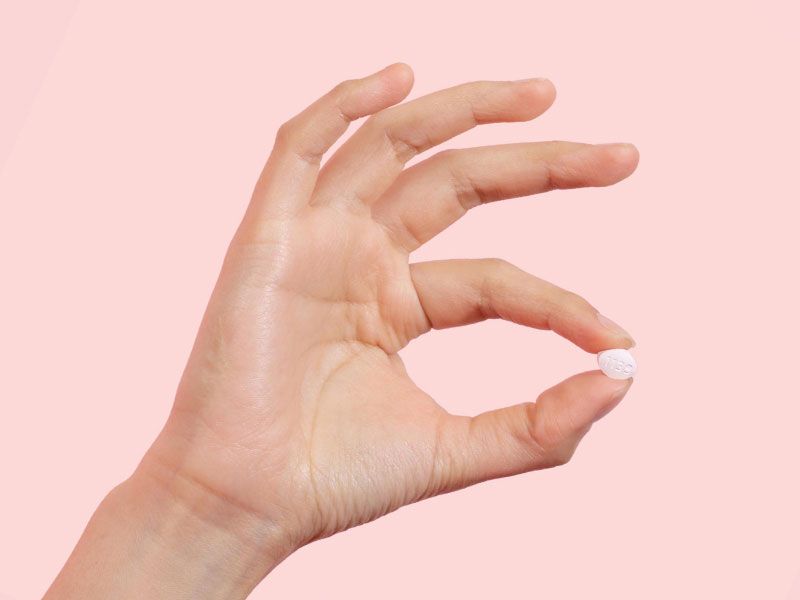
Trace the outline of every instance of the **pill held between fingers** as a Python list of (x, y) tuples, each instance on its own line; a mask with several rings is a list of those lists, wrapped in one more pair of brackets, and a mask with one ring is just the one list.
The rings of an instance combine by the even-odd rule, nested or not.
[(597, 356), (598, 365), (605, 375), (613, 379), (626, 379), (632, 377), (636, 372), (637, 367), (635, 359), (629, 351), (625, 349), (610, 349), (599, 352)]

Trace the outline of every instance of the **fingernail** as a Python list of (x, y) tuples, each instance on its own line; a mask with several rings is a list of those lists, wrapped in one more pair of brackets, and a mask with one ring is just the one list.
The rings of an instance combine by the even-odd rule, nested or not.
[(542, 77), (536, 77), (532, 78), (528, 78), (516, 80), (513, 82), (518, 83), (537, 82), (543, 82), (550, 81), (546, 78)]
[(633, 378), (630, 378), (614, 392), (609, 400), (609, 403), (602, 409), (597, 414), (594, 419), (595, 422), (606, 415), (618, 405), (626, 394), (633, 382)]
[(594, 146), (601, 147), (618, 147), (632, 149), (637, 148), (633, 144), (626, 142), (609, 142), (605, 143), (598, 143)]
[(633, 157), (638, 161), (639, 152), (636, 146), (633, 144), (625, 142), (615, 142), (613, 143), (606, 143), (596, 144), (596, 147), (604, 147), (613, 150), (620, 159), (629, 159)]
[(597, 311), (597, 319), (603, 326), (612, 331), (616, 334), (621, 336), (626, 337), (631, 341), (631, 347), (635, 346), (636, 343), (632, 336), (623, 328), (618, 324), (601, 313)]

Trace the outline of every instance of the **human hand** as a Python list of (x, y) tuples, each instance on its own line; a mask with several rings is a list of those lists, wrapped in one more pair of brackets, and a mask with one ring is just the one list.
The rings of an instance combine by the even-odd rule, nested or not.
[[(412, 89), (413, 72), (401, 62), (367, 77), (342, 83), (281, 126), (246, 213), (232, 241), (165, 426), (136, 471), (222, 529), (237, 522), (248, 546), (264, 558), (259, 577), (299, 546), (382, 516), (408, 503), (490, 479), (566, 463), (593, 422), (617, 404), (632, 382), (609, 379), (598, 370), (577, 374), (541, 393), (537, 400), (470, 416), (451, 415), (411, 381), (397, 352), (428, 330), (499, 318), (558, 333), (589, 353), (633, 346), (633, 340), (580, 296), (530, 275), (501, 260), (449, 260), (409, 264), (409, 254), (478, 204), (560, 188), (612, 185), (635, 170), (639, 153), (629, 144), (596, 145), (557, 141), (444, 150), (404, 170), (409, 159), (479, 124), (530, 120), (546, 111), (556, 92), (549, 80), (471, 82), (398, 104)], [(320, 167), (323, 155), (355, 119), (368, 117), (361, 127)]]
[[(595, 145), (560, 142), (528, 143), (443, 151), (405, 170), (403, 165), (414, 156), (481, 123), (530, 120), (549, 108), (556, 94), (550, 81), (466, 83), (391, 108), (409, 93), (414, 75), (402, 62), (363, 79), (344, 82), (281, 127), (245, 217), (231, 245), (179, 389), (170, 422), (152, 452), (163, 465), (221, 497), (280, 526), (282, 541), (292, 548), (376, 518), (410, 502), (485, 480), (564, 463), (595, 419), (611, 407), (631, 382), (611, 380), (596, 370), (577, 375), (544, 392), (535, 403), (525, 403), (472, 417), (450, 415), (410, 380), (397, 353), (413, 339), (430, 330), (498, 317), (531, 327), (552, 329), (592, 354), (610, 347), (630, 347), (634, 341), (622, 330), (606, 327), (588, 301), (499, 260), (448, 260), (409, 265), (409, 253), (482, 202), (564, 188), (614, 183), (633, 172), (638, 154), (630, 145)], [(370, 115), (360, 129), (319, 169), (321, 157), (353, 120)]]

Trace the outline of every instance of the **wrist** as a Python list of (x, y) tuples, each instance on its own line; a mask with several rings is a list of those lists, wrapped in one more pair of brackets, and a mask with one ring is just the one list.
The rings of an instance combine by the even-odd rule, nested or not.
[(79, 598), (86, 600), (113, 597), (118, 599), (191, 597), (199, 600), (246, 598), (252, 590), (290, 551), (282, 542), (280, 528), (239, 507), (233, 505), (158, 460), (149, 451), (133, 475), (113, 489), (98, 506), (77, 546), (45, 597), (56, 599)]
[(157, 458), (151, 450), (146, 455), (133, 475), (120, 486), (123, 508), (138, 512), (143, 519), (147, 534), (154, 539), (180, 563), (181, 567), (196, 573), (196, 581), (202, 581), (204, 590), (209, 587), (212, 577), (227, 592), (218, 597), (231, 598), (245, 598), (261, 580), (291, 552), (283, 534), (281, 524), (268, 521), (263, 516), (220, 496), (197, 480)]

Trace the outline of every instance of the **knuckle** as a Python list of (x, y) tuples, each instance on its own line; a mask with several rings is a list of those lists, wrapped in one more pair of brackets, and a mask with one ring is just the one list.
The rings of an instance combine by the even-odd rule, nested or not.
[(346, 94), (351, 91), (354, 86), (356, 85), (357, 81), (356, 79), (345, 79), (336, 84), (331, 90), (332, 94), (337, 95), (341, 95)]
[[(578, 443), (585, 433), (583, 430), (579, 431), (570, 424), (564, 422), (563, 418), (551, 414), (546, 410), (540, 410), (529, 419), (528, 436), (533, 446), (536, 457), (536, 463), (539, 468), (549, 468), (564, 465), (571, 460), (576, 450)], [(538, 402), (532, 405), (537, 407)]]
[(424, 135), (418, 134), (399, 126), (391, 106), (373, 114), (365, 121), (364, 125), (369, 131), (371, 136), (378, 138), (383, 137), (399, 163), (404, 164), (431, 145)]
[(486, 181), (480, 182), (471, 175), (471, 169), (462, 150), (451, 148), (442, 151), (433, 157), (437, 162), (437, 166), (448, 175), (450, 184), (454, 195), (457, 202), (465, 212), (477, 206), (500, 199), (504, 196), (497, 186), (489, 185)]
[(483, 260), (482, 264), (483, 268), (483, 284), (488, 288), (493, 288), (504, 283), (508, 275), (514, 271), (516, 267), (505, 259), (496, 257), (491, 257)]
[(276, 131), (275, 138), (276, 143), (283, 144), (291, 141), (295, 137), (296, 131), (296, 126), (294, 118), (291, 118), (280, 125)]
[(505, 289), (509, 286), (513, 286), (517, 275), (522, 272), (518, 267), (504, 258), (493, 257), (486, 259), (485, 265), (485, 281), (488, 286)]
[(380, 132), (388, 127), (388, 123), (387, 110), (385, 109), (370, 115), (365, 121), (363, 126), (367, 128), (371, 131), (379, 133)]
[[(513, 282), (519, 269), (507, 260), (502, 258), (493, 257), (484, 260), (483, 264), (484, 268), (481, 280), (481, 290), (483, 299), (488, 309), (493, 303), (493, 299), (504, 294), (508, 291), (509, 287), (513, 287)], [(490, 312), (494, 317), (494, 311)]]
[(437, 152), (430, 160), (437, 163), (446, 164), (449, 168), (453, 168), (460, 151), (455, 148), (446, 148)]
[(564, 436), (564, 433), (557, 420), (552, 418), (548, 418), (544, 412), (535, 422), (531, 430), (532, 438), (545, 455), (550, 456), (556, 454), (556, 451), (561, 444)]
[(553, 302), (553, 312), (564, 315), (584, 312), (592, 307), (587, 300), (577, 293), (555, 286), (554, 293), (552, 296)]
[(390, 144), (397, 159), (400, 163), (404, 164), (421, 152), (420, 144), (410, 142), (402, 136), (398, 135), (389, 128), (384, 128), (383, 131), (385, 136)]
[(336, 106), (341, 107), (342, 103), (351, 95), (355, 92), (359, 84), (359, 81), (355, 79), (346, 79), (335, 85), (330, 91), (328, 95)]
[(571, 459), (574, 454), (574, 448), (559, 448), (558, 450), (550, 454), (550, 460), (546, 463), (548, 467), (554, 467), (566, 465)]
[(478, 267), (477, 272), (476, 295), (475, 302), (478, 310), (484, 319), (490, 319), (497, 318), (496, 299), (502, 292), (503, 285), (506, 279), (504, 275), (507, 269), (511, 267), (510, 263), (500, 258), (480, 259), (473, 264)]
[(578, 310), (584, 310), (590, 307), (589, 302), (582, 296), (574, 292), (570, 291), (566, 291), (565, 296), (566, 304)]
[(367, 117), (361, 126), (365, 132), (367, 132), (370, 138), (379, 138), (382, 136), (386, 135), (386, 130), (388, 126), (388, 118), (384, 115), (385, 110), (371, 114)]
[(276, 131), (274, 143), (274, 149), (278, 151), (292, 153), (302, 160), (311, 165), (318, 167), (320, 163), (322, 155), (322, 151), (316, 149), (312, 140), (307, 139), (314, 136), (309, 134), (309, 128), (303, 126), (303, 122), (298, 115), (281, 124)]
[(485, 259), (488, 267), (493, 271), (499, 271), (506, 272), (515, 269), (514, 265), (504, 258), (494, 257), (489, 258)]

